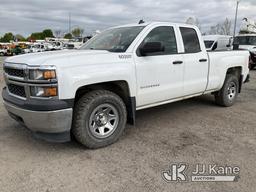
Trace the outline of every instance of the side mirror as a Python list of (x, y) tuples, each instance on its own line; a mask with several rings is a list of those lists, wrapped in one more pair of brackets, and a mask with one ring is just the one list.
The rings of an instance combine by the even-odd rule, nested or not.
[(146, 43), (139, 49), (141, 56), (146, 56), (148, 54), (156, 53), (160, 52), (164, 52), (165, 50), (165, 49), (161, 42), (148, 42)]

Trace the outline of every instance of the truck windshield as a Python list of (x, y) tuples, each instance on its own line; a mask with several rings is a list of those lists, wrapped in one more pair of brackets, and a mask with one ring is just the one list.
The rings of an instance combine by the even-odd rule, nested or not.
[(239, 36), (237, 37), (236, 38), (236, 39), (239, 43), (241, 45), (256, 45), (256, 36)]
[(211, 48), (214, 42), (215, 41), (204, 41), (205, 45), (205, 46), (207, 49)]
[(128, 27), (116, 28), (107, 30), (100, 34), (95, 37), (89, 41), (83, 46), (79, 49), (86, 50), (106, 50), (112, 52), (125, 52), (138, 35), (143, 29), (145, 27), (141, 26), (136, 26), (134, 27)]

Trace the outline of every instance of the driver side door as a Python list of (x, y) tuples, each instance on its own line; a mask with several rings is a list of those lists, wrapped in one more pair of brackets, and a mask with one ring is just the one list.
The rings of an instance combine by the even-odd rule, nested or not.
[[(139, 46), (136, 52), (135, 61), (137, 73), (137, 96), (136, 100), (138, 108), (148, 105), (155, 104), (177, 98), (181, 97), (183, 94), (183, 74), (184, 68), (183, 59), (182, 55), (178, 54), (178, 44), (176, 39), (177, 35), (177, 31), (175, 30), (174, 26), (160, 26), (152, 29), (146, 36), (142, 42)], [(160, 42), (163, 47), (164, 47), (164, 51), (147, 54), (145, 57), (140, 54), (140, 48), (148, 42)]]

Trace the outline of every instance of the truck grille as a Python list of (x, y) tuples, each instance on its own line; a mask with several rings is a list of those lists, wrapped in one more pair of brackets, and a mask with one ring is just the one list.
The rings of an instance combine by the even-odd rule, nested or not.
[(24, 75), (24, 70), (22, 69), (18, 69), (5, 67), (4, 68), (5, 73), (6, 73), (11, 76), (17, 77), (24, 78), (25, 74)]
[(13, 94), (21, 97), (26, 98), (26, 95), (24, 86), (17, 85), (13, 84), (9, 84), (7, 85), (8, 87), (9, 92)]

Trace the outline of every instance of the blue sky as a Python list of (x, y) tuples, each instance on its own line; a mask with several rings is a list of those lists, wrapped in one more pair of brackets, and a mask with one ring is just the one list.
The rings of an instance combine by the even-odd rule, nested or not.
[[(46, 28), (51, 28), (55, 30), (61, 29), (63, 33), (68, 31), (68, 16), (70, 11), (72, 18), (72, 27), (79, 26), (84, 28), (86, 35), (98, 29), (101, 30), (111, 26), (137, 22), (142, 18), (147, 21), (160, 21), (183, 22), (189, 17), (197, 17), (202, 27), (203, 32), (208, 31), (209, 27), (223, 21), (226, 17), (234, 20), (236, 0), (97, 0), (42, 0), (0, 0), (0, 35), (9, 31), (27, 36), (32, 32), (40, 31)], [(241, 22), (242, 18), (246, 17), (256, 19), (256, 0), (241, 0), (239, 11), (239, 17), (238, 26)]]

